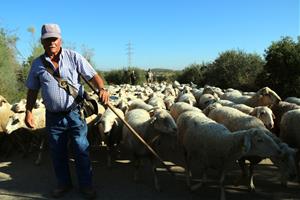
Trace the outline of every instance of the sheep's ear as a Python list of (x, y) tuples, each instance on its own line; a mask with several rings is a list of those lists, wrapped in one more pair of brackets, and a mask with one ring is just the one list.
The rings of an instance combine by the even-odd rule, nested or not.
[(248, 153), (250, 151), (251, 147), (251, 138), (249, 134), (245, 134), (244, 137), (244, 143), (242, 147), (244, 153)]
[(115, 118), (114, 123), (117, 127), (119, 124), (118, 120), (116, 119)]

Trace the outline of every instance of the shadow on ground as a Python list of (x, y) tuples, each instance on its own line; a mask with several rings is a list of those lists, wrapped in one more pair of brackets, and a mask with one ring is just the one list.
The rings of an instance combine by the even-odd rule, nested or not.
[[(219, 199), (219, 189), (217, 183), (207, 185), (193, 192), (189, 192), (186, 186), (184, 178), (180, 176), (172, 177), (167, 171), (159, 172), (162, 191), (158, 193), (154, 188), (149, 163), (145, 162), (141, 174), (141, 179), (138, 183), (133, 181), (133, 171), (132, 166), (128, 163), (114, 162), (112, 168), (107, 168), (106, 163), (106, 153), (104, 149), (99, 148), (92, 151), (91, 156), (94, 176), (94, 183), (98, 195), (98, 199), (170, 199), (174, 200), (185, 199), (200, 199), (204, 200), (213, 199)], [(50, 192), (56, 185), (49, 153), (45, 151), (41, 165), (37, 166), (34, 164), (35, 154), (31, 154), (25, 158), (15, 153), (7, 158), (0, 158), (0, 200), (41, 199), (51, 199)], [(256, 193), (249, 193), (247, 189), (244, 185), (238, 186), (233, 185), (233, 181), (240, 174), (238, 169), (233, 170), (226, 178), (226, 196), (228, 200), (245, 200), (249, 199), (262, 200), (272, 199), (276, 200), (285, 199), (300, 199), (300, 187), (298, 183), (289, 182), (289, 187), (285, 188), (280, 185), (277, 168), (265, 162), (257, 167), (255, 171), (255, 177)], [(74, 173), (74, 162), (70, 160), (72, 175), (75, 188), (61, 199), (65, 200), (70, 199), (74, 200), (79, 199), (83, 199), (78, 190), (76, 176)], [(121, 160), (129, 159), (125, 155), (121, 155)]]

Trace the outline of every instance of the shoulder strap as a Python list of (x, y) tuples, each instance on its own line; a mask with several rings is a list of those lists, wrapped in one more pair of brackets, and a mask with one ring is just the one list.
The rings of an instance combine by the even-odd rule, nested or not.
[(73, 97), (75, 100), (78, 96), (78, 94), (75, 87), (69, 83), (68, 82), (68, 81), (63, 79), (59, 77), (54, 75), (54, 71), (50, 65), (50, 63), (46, 61), (44, 55), (41, 55), (40, 58), (43, 63), (44, 66), (47, 70), (55, 79), (58, 83), (59, 87), (63, 88), (69, 95), (73, 96)]

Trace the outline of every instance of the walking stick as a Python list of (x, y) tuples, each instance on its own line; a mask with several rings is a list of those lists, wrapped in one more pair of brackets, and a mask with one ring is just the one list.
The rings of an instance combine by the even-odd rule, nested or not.
[[(131, 127), (129, 123), (128, 123), (118, 114), (113, 105), (112, 106), (109, 102), (106, 104), (114, 113), (125, 125), (136, 138), (146, 146), (149, 151), (160, 161), (170, 174), (174, 176), (174, 174), (170, 167), (164, 163), (163, 159), (159, 156), (151, 146), (147, 144), (147, 142)], [(89, 81), (84, 78), (86, 77), (81, 76), (83, 79), (93, 91), (97, 94), (99, 93), (97, 91)]]

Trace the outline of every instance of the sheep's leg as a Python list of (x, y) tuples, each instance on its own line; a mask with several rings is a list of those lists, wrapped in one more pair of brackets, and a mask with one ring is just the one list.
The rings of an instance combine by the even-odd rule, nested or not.
[(135, 155), (133, 160), (134, 170), (134, 180), (136, 183), (139, 179), (139, 170), (141, 162), (141, 160), (136, 156)]
[(207, 181), (207, 177), (206, 170), (204, 169), (202, 169), (202, 175), (200, 183), (194, 184), (196, 185), (191, 186), (191, 191), (194, 191), (201, 187), (205, 185), (208, 180)]
[(190, 157), (186, 151), (184, 151), (184, 155), (186, 167), (185, 173), (186, 177), (186, 183), (189, 189), (191, 190), (191, 176), (192, 176), (190, 168)]
[(46, 137), (42, 136), (40, 145), (39, 146), (38, 156), (35, 162), (36, 165), (39, 165), (41, 162), (43, 149), (44, 149), (45, 138)]
[(157, 191), (161, 191), (161, 189), (158, 178), (157, 173), (155, 161), (153, 158), (149, 161), (151, 161), (152, 167), (152, 171), (154, 179), (154, 184)]
[(288, 179), (284, 174), (284, 172), (281, 168), (280, 170), (280, 174), (281, 174), (280, 178), (281, 186), (285, 188), (289, 187), (288, 186)]
[(109, 138), (110, 140), (109, 136), (110, 138), (110, 134), (106, 134), (105, 137), (104, 141), (105, 140), (107, 155), (107, 167), (110, 168), (111, 168), (112, 164), (112, 148)]
[(225, 193), (224, 182), (225, 178), (225, 174), (226, 174), (224, 170), (222, 170), (221, 174), (220, 183), (219, 181), (221, 193), (220, 199), (222, 200), (226, 200)]
[(295, 162), (296, 169), (297, 177), (298, 182), (300, 183), (300, 168), (299, 166), (300, 162), (299, 164), (300, 158), (300, 154), (299, 149), (296, 155)]
[(241, 175), (234, 181), (234, 185), (239, 185), (243, 182), (242, 181), (246, 179), (248, 175), (247, 170), (247, 166), (245, 160), (246, 159), (240, 159), (239, 161), (238, 159), (238, 164), (241, 170)]
[(249, 170), (249, 185), (248, 186), (250, 191), (255, 191), (255, 186), (253, 180), (253, 176), (254, 178), (253, 174), (254, 168), (254, 164), (250, 163)]

